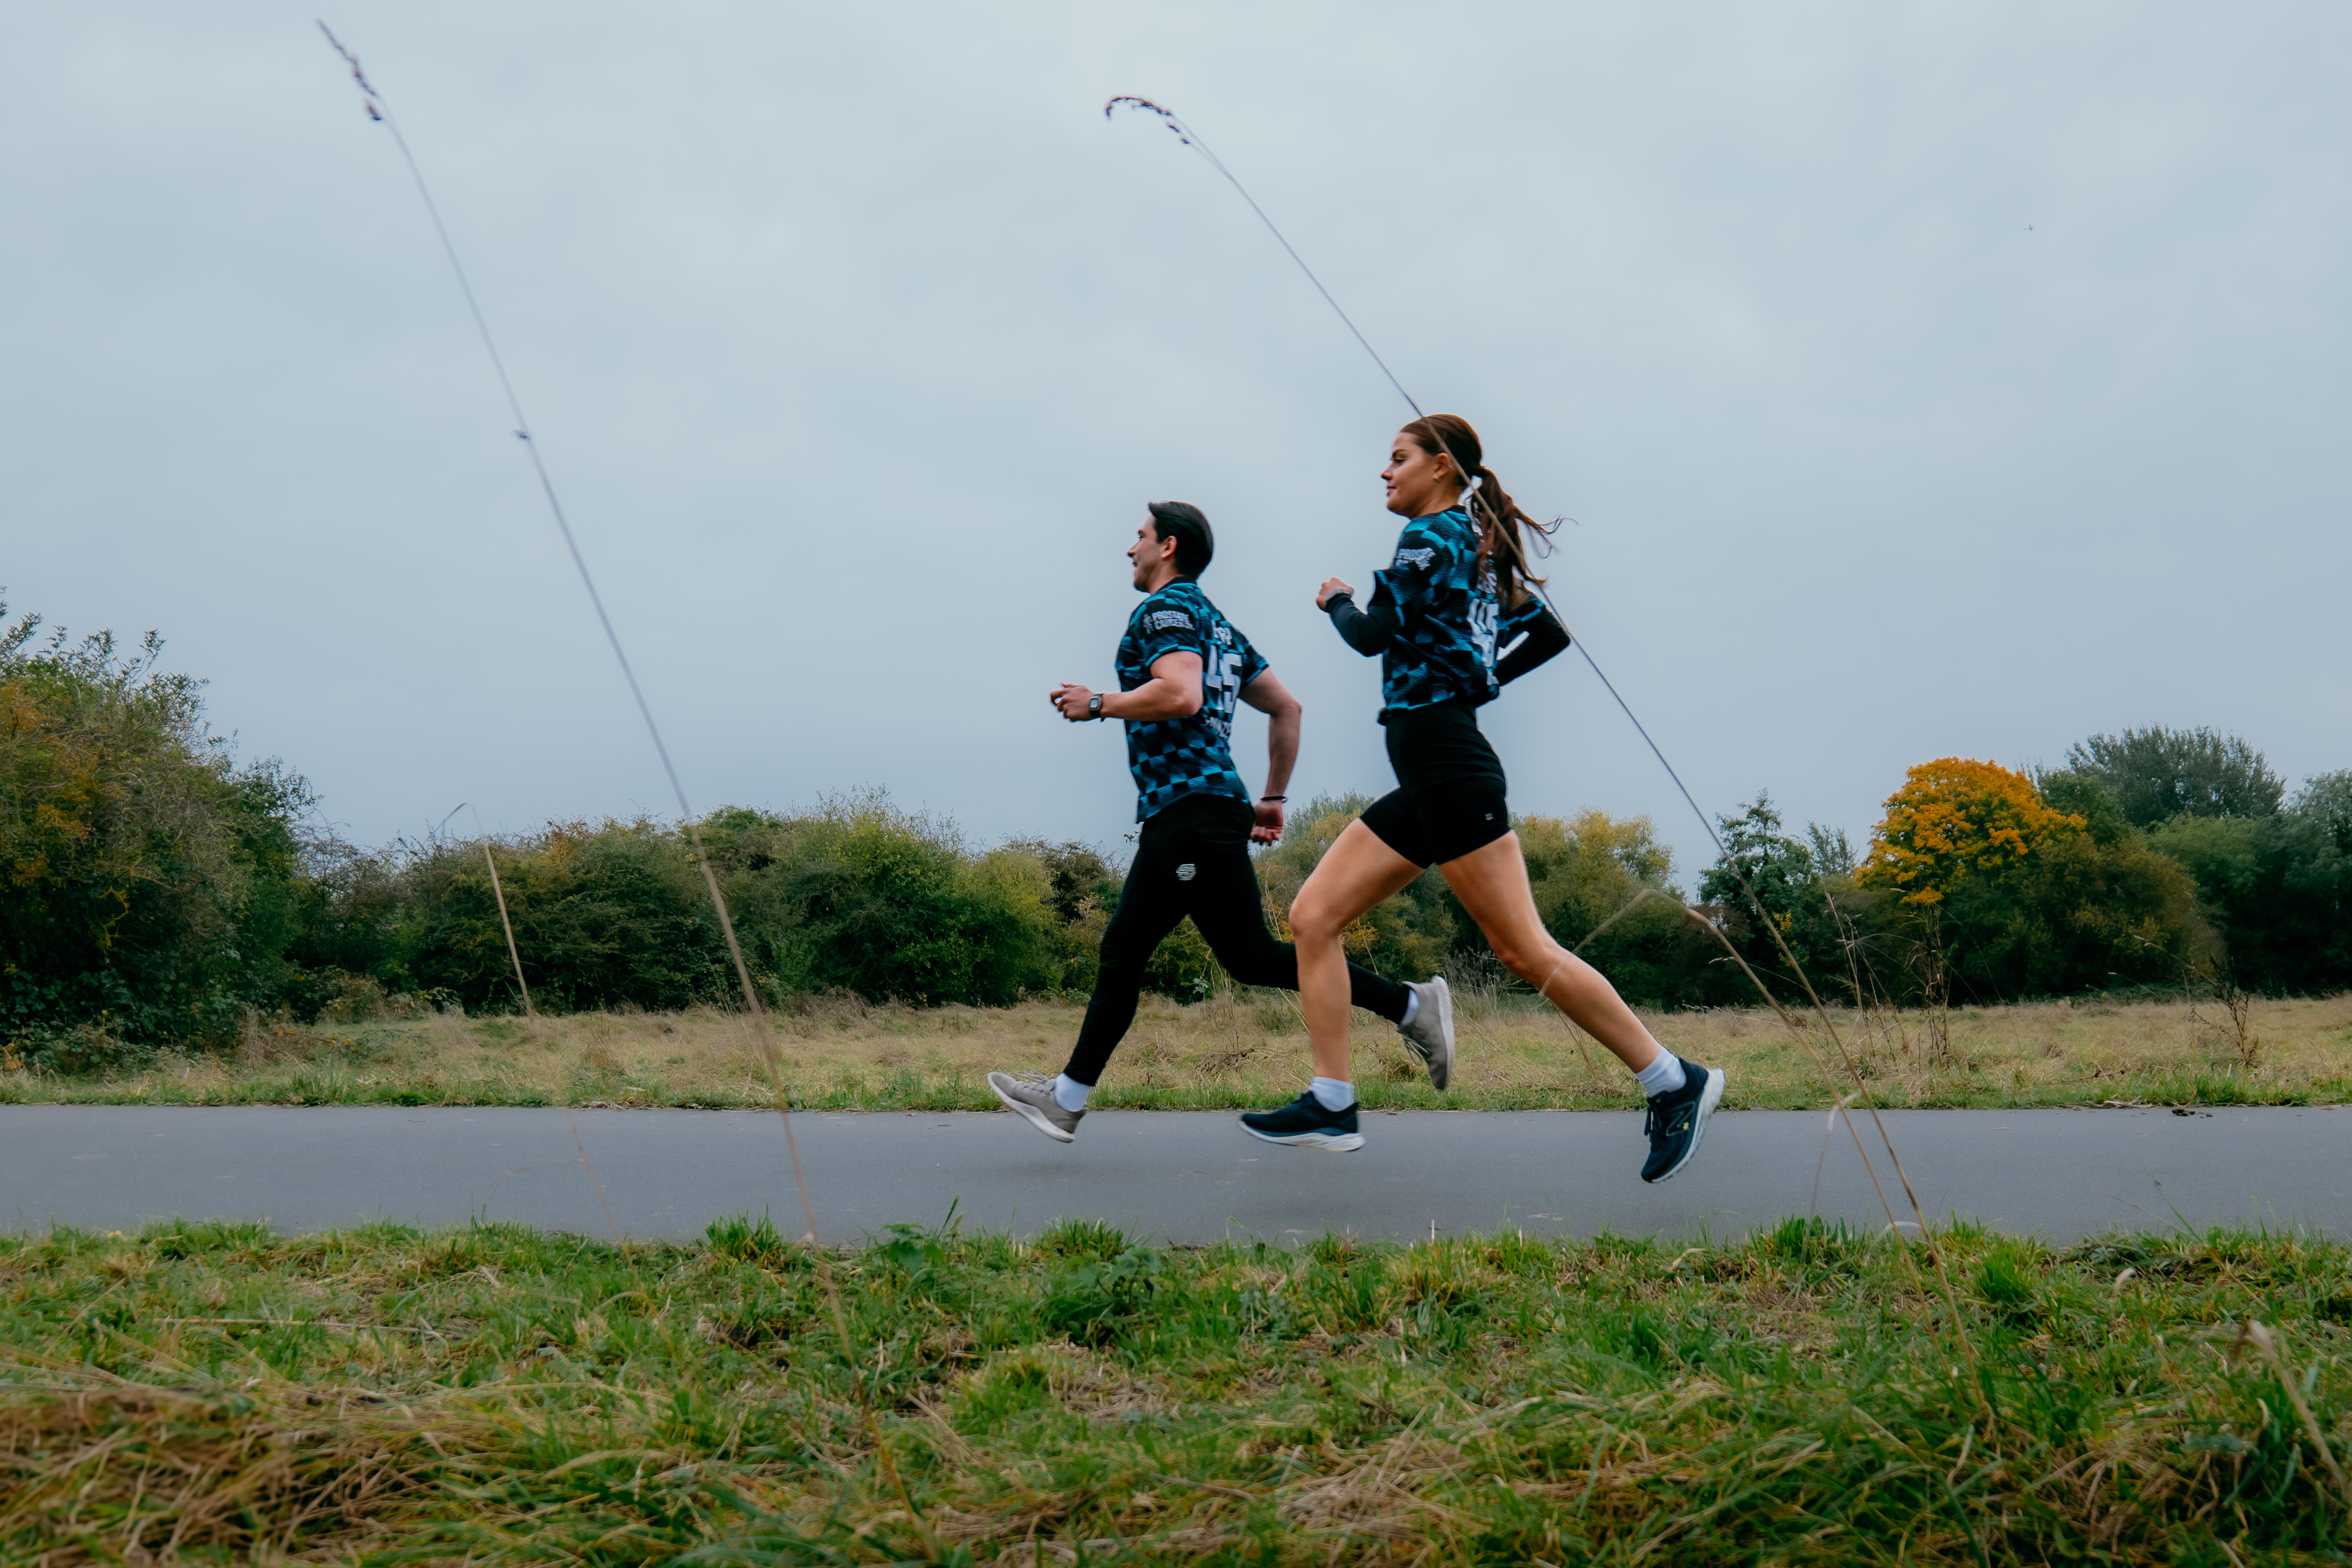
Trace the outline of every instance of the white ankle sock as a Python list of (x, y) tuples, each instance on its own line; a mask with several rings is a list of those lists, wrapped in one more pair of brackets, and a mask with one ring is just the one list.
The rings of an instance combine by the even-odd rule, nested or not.
[(1052, 1092), (1055, 1102), (1065, 1110), (1076, 1112), (1085, 1110), (1087, 1099), (1093, 1086), (1078, 1083), (1064, 1074), (1057, 1074), (1054, 1081)]
[(1310, 1091), (1320, 1105), (1327, 1110), (1335, 1112), (1342, 1110), (1356, 1102), (1351, 1082), (1318, 1076), (1311, 1079)]
[(1645, 1097), (1654, 1097), (1683, 1089), (1688, 1079), (1681, 1060), (1675, 1054), (1662, 1048), (1651, 1064), (1637, 1073), (1637, 1080)]
[(1399, 1022), (1399, 1027), (1411, 1026), (1420, 1009), (1420, 994), (1418, 989), (1408, 987), (1408, 999), (1403, 1016)]

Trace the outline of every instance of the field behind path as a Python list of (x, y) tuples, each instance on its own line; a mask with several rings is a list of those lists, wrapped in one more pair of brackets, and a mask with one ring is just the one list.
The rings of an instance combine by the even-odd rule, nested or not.
[[(0, 1069), (0, 1102), (762, 1106), (773, 1103), (750, 1022), (712, 1009), (677, 1014), (602, 1013), (534, 1019), (456, 1016), (256, 1028), (231, 1057), (166, 1057), (142, 1070), (94, 1077)], [(2254, 1001), (2241, 1021), (2215, 1003), (2065, 1001), (1953, 1010), (1943, 1044), (1925, 1015), (1831, 1011), (1831, 1019), (1882, 1106), (2003, 1108), (2102, 1104), (2333, 1104), (2352, 1100), (2352, 994), (2325, 998)], [(990, 1069), (1054, 1071), (1063, 1064), (1084, 1012), (1076, 1002), (1040, 1001), (1005, 1008), (877, 1006), (839, 996), (812, 999), (768, 1019), (793, 1104), (824, 1110), (984, 1110), (997, 1105), (982, 1080)], [(1388, 1024), (1356, 1014), (1356, 1083), (1368, 1109), (1622, 1109), (1638, 1104), (1631, 1075), (1556, 1013), (1524, 997), (1457, 991), (1457, 1064), (1451, 1091), (1437, 1095)], [(1291, 995), (1262, 991), (1182, 1005), (1149, 997), (1097, 1092), (1097, 1107), (1219, 1110), (1270, 1105), (1293, 1097), (1308, 1078), (1307, 1037)], [(1773, 1013), (1760, 1009), (1654, 1014), (1646, 1022), (1671, 1050), (1727, 1069), (1730, 1107), (1822, 1108), (1840, 1093)], [(1810, 1020), (1806, 1041), (1836, 1070), (1825, 1033)]]

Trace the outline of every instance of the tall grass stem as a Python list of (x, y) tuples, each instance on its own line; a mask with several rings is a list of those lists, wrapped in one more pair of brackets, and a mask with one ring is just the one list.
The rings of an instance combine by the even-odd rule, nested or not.
[[(506, 367), (456, 247), (415, 158), (381, 94), (366, 78), (359, 60), (320, 19), (319, 27), (363, 92), (367, 114), (390, 131), (433, 225), (497, 376), (545, 500), (616, 660), (678, 805), (682, 823), (712, 901), (753, 1026), (765, 1032), (765, 1015), (681, 780), (564, 511)], [(838, 1334), (882, 1461), (919, 1529), (925, 1529), (889, 1454), (848, 1331), (828, 1256), (821, 1242), (781, 1076), (771, 1068), (792, 1165), (808, 1226), (809, 1243)], [(763, 1040), (763, 1049), (772, 1058), (772, 1044)]]

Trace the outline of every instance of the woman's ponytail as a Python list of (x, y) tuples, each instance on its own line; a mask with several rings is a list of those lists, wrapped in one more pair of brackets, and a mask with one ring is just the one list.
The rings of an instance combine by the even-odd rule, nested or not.
[(1544, 581), (1531, 570), (1526, 551), (1528, 531), (1548, 541), (1559, 522), (1538, 523), (1510, 497), (1490, 468), (1484, 466), (1481, 443), (1475, 430), (1459, 416), (1442, 414), (1415, 419), (1404, 426), (1425, 454), (1447, 456), (1459, 474), (1471, 483), (1462, 500), (1478, 531), (1478, 556), (1481, 565), (1494, 572), (1497, 598), (1506, 611), (1517, 609), (1527, 595), (1527, 584)]

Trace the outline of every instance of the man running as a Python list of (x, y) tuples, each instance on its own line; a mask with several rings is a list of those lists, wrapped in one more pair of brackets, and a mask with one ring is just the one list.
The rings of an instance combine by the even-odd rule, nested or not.
[[(990, 1072), (987, 1083), (1007, 1106), (1059, 1142), (1073, 1142), (1089, 1094), (1136, 1012), (1146, 964), (1160, 942), (1189, 914), (1223, 967), (1241, 984), (1297, 989), (1296, 952), (1268, 932), (1248, 844), (1276, 842), (1284, 830), (1286, 790), (1297, 753), (1302, 710), (1258, 653), (1204, 595), (1196, 581), (1213, 555), (1213, 536), (1204, 514), (1187, 502), (1153, 502), (1129, 551), (1134, 588), (1147, 596), (1133, 613), (1117, 653), (1117, 693), (1065, 683), (1047, 694), (1057, 711), (1071, 722), (1113, 718), (1125, 721), (1129, 763), (1139, 792), (1137, 851), (1102, 943), (1097, 980), (1072, 1057), (1058, 1076)], [(1390, 981), (1351, 963), (1347, 966), (1351, 1002), (1394, 1023), (1440, 1089), (1447, 1085), (1454, 1054), (1450, 996), (1442, 977), (1412, 985)], [(1232, 759), (1228, 743), (1237, 699), (1270, 717), (1266, 792), (1253, 804)]]

